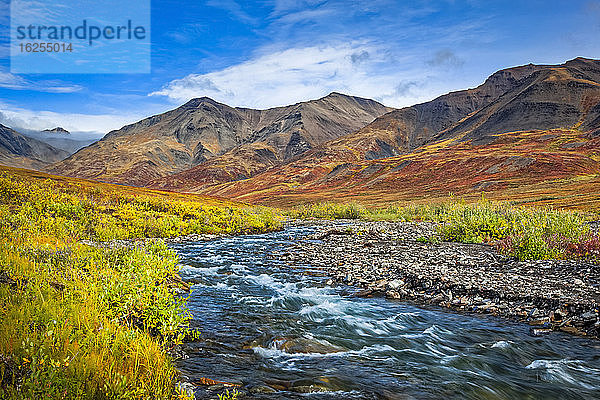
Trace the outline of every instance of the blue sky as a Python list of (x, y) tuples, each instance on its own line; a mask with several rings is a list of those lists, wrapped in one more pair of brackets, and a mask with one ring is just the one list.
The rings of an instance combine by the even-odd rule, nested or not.
[(8, 47), (9, 1), (0, 0), (0, 122), (18, 129), (44, 129), (59, 125), (73, 131), (107, 132), (150, 115), (173, 109), (193, 97), (207, 96), (234, 106), (265, 108), (321, 97), (333, 91), (375, 99), (387, 105), (398, 107), (426, 101), (446, 92), (476, 86), (497, 69), (529, 63), (556, 64), (577, 57), (600, 58), (600, 1), (470, 1), (448, 0), (410, 1), (331, 1), (271, 0), (252, 2), (228, 0), (189, 1), (155, 0), (151, 2), (151, 30), (152, 52), (151, 74), (11, 74)]

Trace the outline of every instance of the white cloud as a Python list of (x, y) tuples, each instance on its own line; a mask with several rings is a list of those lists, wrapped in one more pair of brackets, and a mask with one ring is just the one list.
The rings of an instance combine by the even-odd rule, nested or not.
[(197, 23), (188, 23), (182, 25), (176, 30), (170, 31), (165, 33), (165, 36), (181, 44), (187, 45), (196, 41), (199, 37), (207, 32), (208, 27), (203, 24)]
[(146, 115), (130, 115), (102, 114), (98, 115), (71, 113), (61, 113), (50, 111), (36, 111), (20, 108), (11, 107), (4, 104), (0, 104), (0, 123), (8, 126), (16, 130), (31, 131), (40, 131), (44, 129), (50, 129), (59, 126), (64, 128), (72, 132), (91, 133), (98, 137), (110, 131), (142, 119)]
[(11, 0), (10, 4), (11, 18), (15, 21), (26, 21), (30, 23), (33, 21), (49, 24), (58, 21), (65, 10), (65, 4), (61, 4), (56, 2), (49, 3), (45, 1), (25, 0)]
[(0, 87), (10, 88), (21, 87), (25, 84), (26, 81), (21, 77), (4, 71), (0, 70)]
[(232, 16), (237, 19), (243, 22), (253, 24), (257, 24), (258, 20), (254, 18), (244, 11), (242, 7), (239, 3), (234, 0), (207, 0), (206, 5), (222, 9), (228, 12)]
[(334, 91), (376, 99), (387, 105), (396, 106), (412, 104), (416, 101), (432, 98), (423, 90), (423, 85), (415, 84), (412, 91), (397, 91), (398, 87), (404, 85), (406, 81), (417, 81), (427, 79), (423, 69), (411, 68), (408, 64), (400, 68), (393, 62), (401, 62), (403, 58), (393, 57), (381, 46), (367, 43), (346, 44), (293, 48), (282, 50), (273, 50), (236, 65), (220, 70), (203, 74), (190, 74), (183, 78), (171, 81), (158, 91), (151, 93), (152, 96), (166, 96), (175, 102), (185, 102), (192, 98), (206, 96), (230, 105), (259, 108), (274, 107), (317, 98)]
[(82, 86), (70, 84), (57, 80), (45, 80), (34, 82), (26, 79), (21, 76), (13, 74), (4, 70), (0, 69), (0, 87), (15, 90), (29, 90), (42, 92), (59, 93), (73, 93), (82, 90)]

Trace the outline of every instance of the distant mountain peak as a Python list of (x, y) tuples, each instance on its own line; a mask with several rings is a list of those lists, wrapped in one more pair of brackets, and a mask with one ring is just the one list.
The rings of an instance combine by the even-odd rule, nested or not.
[(356, 131), (391, 109), (375, 101), (334, 93), (324, 100), (320, 99), (265, 109), (254, 109), (227, 105), (206, 97), (198, 97), (190, 100), (178, 108), (142, 120), (111, 132), (97, 143), (79, 151), (61, 162), (47, 168), (56, 173), (122, 183), (145, 185), (154, 180), (197, 167), (202, 163), (207, 169), (195, 170), (194, 177), (199, 182), (218, 180), (225, 181), (246, 178), (267, 168), (295, 157), (322, 143)]
[(56, 128), (49, 129), (45, 129), (41, 132), (57, 133), (62, 134), (70, 134), (70, 132), (65, 129), (61, 127), (54, 127)]
[(598, 60), (589, 58), (581, 57), (577, 57), (573, 59), (566, 62), (565, 64), (574, 63), (582, 63), (580, 62), (589, 63), (597, 63), (600, 61)]
[(321, 100), (324, 99), (340, 98), (353, 99), (362, 99), (361, 97), (350, 95), (335, 91), (334, 91), (321, 98)]
[(68, 153), (39, 140), (24, 135), (10, 128), (0, 124), (0, 165), (4, 165), (37, 169), (41, 168), (49, 163), (61, 160), (68, 156)]

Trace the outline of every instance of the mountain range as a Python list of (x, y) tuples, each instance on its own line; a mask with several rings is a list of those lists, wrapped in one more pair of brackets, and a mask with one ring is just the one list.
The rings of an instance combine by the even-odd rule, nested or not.
[(283, 107), (260, 110), (230, 107), (205, 97), (191, 100), (179, 108), (151, 117), (109, 133), (103, 139), (83, 149), (66, 159), (49, 167), (46, 172), (140, 186), (145, 186), (158, 179), (185, 171), (204, 185), (247, 178), (265, 170), (270, 167), (277, 166), (327, 141), (353, 132), (390, 110), (376, 101), (333, 93), (323, 98)]
[(105, 137), (62, 160), (43, 167), (49, 173), (176, 191), (195, 192), (275, 205), (289, 205), (313, 200), (358, 198), (370, 203), (443, 197), (451, 193), (469, 196), (484, 191), (514, 198), (525, 197), (541, 202), (578, 197), (582, 201), (596, 201), (600, 170), (600, 60), (578, 58), (559, 65), (527, 65), (499, 70), (475, 88), (448, 93), (431, 101), (399, 109), (389, 108), (373, 100), (333, 93), (320, 99), (264, 110), (231, 107), (205, 97), (191, 100), (179, 108), (151, 117), (109, 133)]
[(502, 193), (504, 198), (527, 198), (542, 202), (563, 201), (566, 205), (574, 204), (574, 196), (584, 201), (597, 201), (600, 166), (600, 61), (578, 58), (561, 65), (527, 65), (498, 71), (476, 88), (449, 93), (425, 103), (388, 112), (354, 133), (326, 142), (284, 165), (268, 170), (249, 179), (206, 187), (190, 173), (186, 172), (152, 182), (155, 188), (190, 191), (274, 205), (289, 205), (309, 201), (360, 198), (369, 203), (444, 197), (450, 193), (463, 195), (485, 191)]
[(0, 164), (5, 165), (33, 169), (40, 169), (49, 164), (60, 160), (68, 156), (67, 152), (61, 149), (56, 148), (42, 141), (24, 135), (10, 128), (0, 124)]

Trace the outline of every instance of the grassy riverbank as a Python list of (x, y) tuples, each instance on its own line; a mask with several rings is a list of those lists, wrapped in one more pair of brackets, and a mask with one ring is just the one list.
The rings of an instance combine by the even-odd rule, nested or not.
[(281, 220), (270, 208), (256, 208), (205, 197), (180, 195), (64, 178), (49, 179), (44, 174), (8, 169), (0, 173), (0, 397), (9, 399), (42, 398), (54, 399), (85, 398), (110, 399), (148, 398), (167, 399), (184, 397), (175, 391), (177, 372), (166, 352), (190, 333), (187, 326), (191, 316), (185, 307), (185, 300), (175, 294), (173, 289), (179, 285), (177, 256), (159, 240), (141, 240), (127, 246), (120, 245), (92, 246), (81, 240), (104, 241), (123, 239), (169, 237), (194, 233), (222, 233), (235, 234), (261, 232), (279, 229)]
[(396, 221), (433, 221), (439, 223), (436, 235), (429, 238), (422, 238), (423, 241), (434, 241), (438, 240), (468, 243), (492, 243), (503, 253), (521, 259), (583, 258), (600, 260), (600, 236), (589, 228), (587, 220), (596, 219), (596, 215), (573, 211), (558, 210), (550, 208), (523, 208), (513, 207), (507, 203), (493, 202), (483, 199), (477, 202), (469, 204), (461, 201), (453, 200), (433, 205), (393, 205), (386, 208), (368, 208), (355, 204), (322, 203), (298, 207), (289, 211), (289, 215), (296, 218), (355, 219)]

